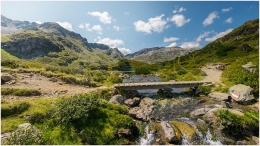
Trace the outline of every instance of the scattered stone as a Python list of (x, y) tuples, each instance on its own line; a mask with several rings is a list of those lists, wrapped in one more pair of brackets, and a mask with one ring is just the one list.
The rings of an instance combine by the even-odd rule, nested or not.
[(132, 134), (130, 129), (119, 129), (117, 134), (118, 134), (119, 139), (121, 137), (128, 137), (132, 135)]
[(252, 88), (249, 86), (248, 86), (241, 84), (237, 84), (239, 85), (232, 86), (228, 91), (233, 100), (234, 100), (239, 103), (243, 104), (247, 104), (251, 102), (253, 100), (254, 100), (253, 92), (253, 88)]
[(15, 79), (14, 76), (10, 75), (12, 74), (6, 73), (2, 73), (1, 75), (1, 79), (3, 82), (7, 82), (12, 80)]
[(255, 70), (255, 66), (251, 63), (253, 62), (249, 62), (246, 64), (241, 66), (251, 73), (253, 73)]
[(221, 101), (221, 106), (224, 108), (232, 108), (232, 107), (229, 102), (223, 101)]
[(211, 108), (201, 108), (199, 109), (198, 109), (194, 111), (193, 110), (190, 114), (191, 117), (196, 118), (200, 116), (202, 116), (206, 114), (210, 109), (211, 111)]
[(146, 97), (142, 99), (139, 105), (141, 108), (145, 108), (144, 109), (149, 107), (152, 106), (153, 102), (154, 104), (154, 100), (152, 98)]
[(56, 82), (58, 81), (57, 78), (53, 77), (52, 76), (49, 80), (49, 81)]
[(114, 95), (109, 101), (110, 103), (119, 104), (123, 104), (123, 103), (125, 99), (122, 95)]
[(138, 105), (140, 102), (140, 98), (136, 97), (132, 98), (134, 99), (129, 99), (125, 100), (124, 104), (125, 104), (130, 107), (134, 107)]
[(60, 94), (64, 94), (68, 92), (68, 90), (63, 90), (58, 93)]
[(173, 128), (170, 124), (170, 123), (166, 121), (162, 121), (160, 124), (164, 133), (166, 141), (173, 144), (179, 144), (180, 141), (179, 141)]
[(209, 94), (208, 97), (214, 99), (212, 100), (221, 101), (229, 99), (228, 98), (228, 94), (226, 93), (217, 92), (213, 92)]
[(253, 141), (257, 144), (255, 145), (259, 145), (259, 137), (253, 136), (252, 137)]
[(58, 82), (59, 85), (62, 85), (64, 83), (62, 82)]
[(245, 140), (241, 141), (237, 141), (237, 143), (235, 144), (240, 145), (247, 145), (247, 141)]
[(204, 127), (205, 125), (206, 127), (206, 123), (201, 119), (199, 118), (198, 117), (197, 122), (199, 125)]

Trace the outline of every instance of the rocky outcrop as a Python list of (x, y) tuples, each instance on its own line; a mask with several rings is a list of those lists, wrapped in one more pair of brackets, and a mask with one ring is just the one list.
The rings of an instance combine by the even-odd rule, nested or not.
[(213, 92), (209, 94), (208, 97), (214, 99), (212, 100), (221, 101), (229, 99), (228, 98), (228, 94), (226, 93), (217, 92)]
[(174, 144), (179, 144), (180, 141), (179, 141), (177, 137), (174, 129), (169, 122), (166, 121), (162, 121), (160, 124), (162, 128), (166, 141), (167, 142)]
[(110, 103), (119, 104), (123, 104), (123, 103), (125, 99), (122, 95), (114, 95), (109, 101)]
[(250, 87), (245, 85), (239, 84), (238, 85), (232, 86), (228, 91), (233, 100), (234, 100), (239, 103), (243, 104), (247, 104), (251, 102), (250, 101), (254, 100), (253, 92), (253, 88)]
[(253, 49), (247, 44), (243, 44), (240, 49), (242, 50), (240, 51), (249, 52)]
[(119, 129), (117, 133), (119, 138), (122, 137), (128, 137), (132, 136), (132, 133), (130, 129)]

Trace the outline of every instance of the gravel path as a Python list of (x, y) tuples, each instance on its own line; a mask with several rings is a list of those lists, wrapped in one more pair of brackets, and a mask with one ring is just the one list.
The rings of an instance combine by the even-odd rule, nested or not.
[(220, 78), (222, 73), (222, 71), (220, 70), (215, 69), (213, 66), (206, 66), (208, 67), (204, 67), (203, 66), (202, 71), (206, 72), (207, 76), (205, 76), (205, 78), (201, 81), (213, 82), (222, 83)]

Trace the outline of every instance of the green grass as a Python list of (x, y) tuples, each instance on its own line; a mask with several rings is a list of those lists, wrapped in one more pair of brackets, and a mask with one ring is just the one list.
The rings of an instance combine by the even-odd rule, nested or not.
[(1, 90), (1, 94), (4, 95), (8, 95), (23, 96), (37, 96), (41, 95), (41, 92), (39, 90), (29, 89), (25, 89), (9, 88), (2, 88)]

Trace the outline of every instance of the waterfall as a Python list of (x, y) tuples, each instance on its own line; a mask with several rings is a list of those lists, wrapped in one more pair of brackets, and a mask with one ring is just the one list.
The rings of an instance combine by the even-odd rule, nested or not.
[(155, 143), (155, 135), (153, 133), (149, 132), (149, 126), (148, 124), (145, 128), (145, 132), (146, 138), (145, 137), (141, 137), (140, 140), (139, 146), (140, 145), (153, 145), (151, 144)]

